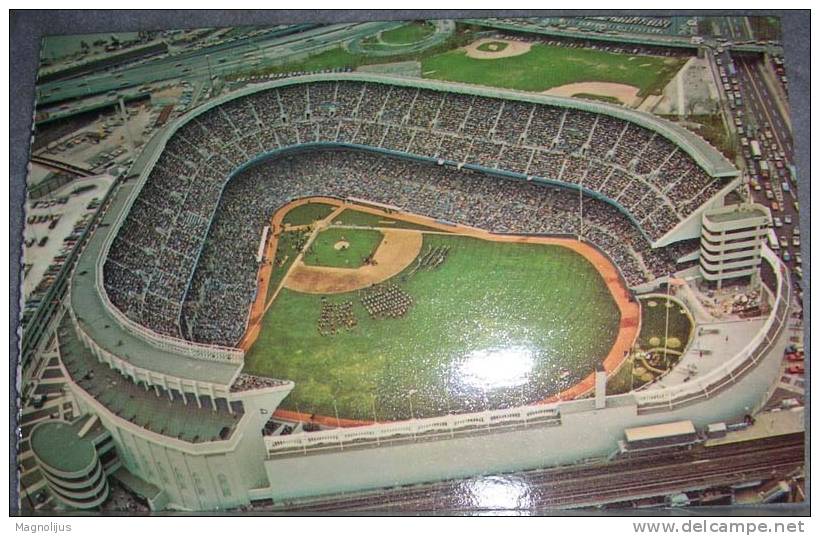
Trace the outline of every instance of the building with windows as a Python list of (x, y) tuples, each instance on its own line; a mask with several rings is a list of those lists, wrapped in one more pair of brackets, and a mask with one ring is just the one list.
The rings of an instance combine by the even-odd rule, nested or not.
[(766, 207), (758, 204), (740, 204), (704, 211), (702, 218), (700, 257), (700, 273), (705, 280), (721, 288), (724, 281), (744, 277), (749, 277), (754, 285), (758, 282), (762, 250), (771, 220), (770, 210)]

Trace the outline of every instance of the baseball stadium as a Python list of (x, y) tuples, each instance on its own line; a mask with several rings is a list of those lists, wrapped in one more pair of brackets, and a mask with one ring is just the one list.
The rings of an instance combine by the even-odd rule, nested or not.
[[(82, 428), (112, 438), (119, 466), (142, 483), (152, 509), (209, 510), (539, 467), (612, 454), (627, 428), (688, 420), (697, 427), (742, 418), (761, 405), (777, 376), (792, 285), (778, 258), (760, 242), (716, 267), (728, 228), (759, 240), (759, 209), (753, 204), (740, 212), (723, 207), (741, 181), (739, 171), (716, 149), (691, 131), (649, 113), (606, 102), (447, 81), (353, 72), (302, 75), (251, 85), (211, 100), (162, 128), (105, 201), (68, 284), (69, 297), (41, 351), (59, 356), (78, 407), (92, 417)], [(742, 323), (707, 315), (696, 285), (738, 278), (763, 290), (758, 315)], [(60, 500), (77, 507), (95, 506), (102, 491), (82, 495), (70, 490)], [(93, 466), (115, 462), (84, 444)]]

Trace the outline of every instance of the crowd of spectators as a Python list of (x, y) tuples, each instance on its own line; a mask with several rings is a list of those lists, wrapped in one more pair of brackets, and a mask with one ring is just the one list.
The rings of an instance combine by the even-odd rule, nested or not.
[(231, 392), (240, 392), (244, 391), (282, 386), (287, 384), (287, 381), (247, 374), (241, 372), (237, 378), (231, 386)]
[[(721, 189), (721, 182), (708, 176), (687, 153), (656, 132), (607, 115), (545, 105), (371, 83), (339, 81), (295, 85), (258, 92), (208, 110), (187, 123), (170, 138), (117, 235), (104, 269), (105, 287), (112, 302), (129, 317), (155, 331), (202, 342), (234, 345), (241, 338), (256, 285), (256, 254), (260, 232), (277, 208), (290, 199), (309, 195), (352, 196), (402, 206), (409, 211), (500, 232), (581, 233), (608, 253), (623, 270), (629, 284), (637, 284), (669, 271), (665, 252), (652, 250), (645, 238), (658, 239)], [(430, 165), (354, 151), (324, 151), (277, 159), (243, 172), (228, 182), (231, 172), (249, 160), (269, 151), (312, 142), (348, 143), (410, 153), (447, 165)], [(628, 212), (643, 234), (612, 205), (585, 197), (582, 229), (577, 192), (545, 187), (529, 181), (506, 181), (469, 170), (477, 166), (490, 170), (577, 184), (606, 196)]]

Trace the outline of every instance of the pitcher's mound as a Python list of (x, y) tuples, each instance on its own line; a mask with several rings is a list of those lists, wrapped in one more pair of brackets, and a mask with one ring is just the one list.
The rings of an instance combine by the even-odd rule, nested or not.
[(348, 241), (341, 240), (337, 242), (333, 246), (336, 251), (344, 250), (348, 249), (350, 245)]
[[(344, 268), (306, 265), (300, 261), (295, 264), (285, 280), (284, 285), (288, 289), (304, 293), (319, 294), (330, 294), (348, 292), (367, 287), (384, 281), (396, 275), (413, 262), (421, 250), (424, 235), (418, 231), (382, 229), (384, 238), (373, 255), (372, 263), (355, 268)], [(334, 248), (340, 250), (340, 244), (348, 244), (341, 240), (334, 244)]]

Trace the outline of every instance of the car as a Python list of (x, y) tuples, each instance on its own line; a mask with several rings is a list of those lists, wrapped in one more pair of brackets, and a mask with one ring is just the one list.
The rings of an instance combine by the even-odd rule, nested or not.
[(804, 370), (804, 365), (801, 363), (797, 363), (787, 366), (786, 371), (787, 373), (792, 374), (800, 374), (800, 375), (804, 374), (805, 368)]
[(765, 195), (768, 200), (772, 200), (774, 197), (774, 195), (772, 191), (768, 189), (765, 191)]
[(771, 209), (776, 211), (780, 211), (783, 209), (777, 201), (773, 201), (771, 204)]
[(774, 227), (778, 228), (782, 227), (783, 223), (779, 217), (774, 217), (773, 219)]
[(802, 257), (800, 253), (796, 253), (795, 256), (795, 261), (798, 266), (801, 265), (802, 265)]
[(800, 246), (800, 240), (799, 236), (793, 236), (792, 243), (792, 244), (795, 248), (799, 248)]
[(794, 408), (802, 406), (801, 402), (795, 398), (790, 398), (788, 399), (781, 400), (780, 404), (782, 408), (787, 409)]
[(788, 242), (787, 238), (785, 236), (781, 236), (779, 239), (780, 246), (783, 248), (787, 248), (789, 243)]
[(789, 225), (793, 223), (793, 219), (792, 219), (791, 215), (788, 214), (784, 216), (784, 220), (785, 224)]
[(803, 361), (804, 359), (804, 355), (794, 352), (790, 352), (792, 353), (787, 353), (785, 356), (788, 361), (793, 362)]

